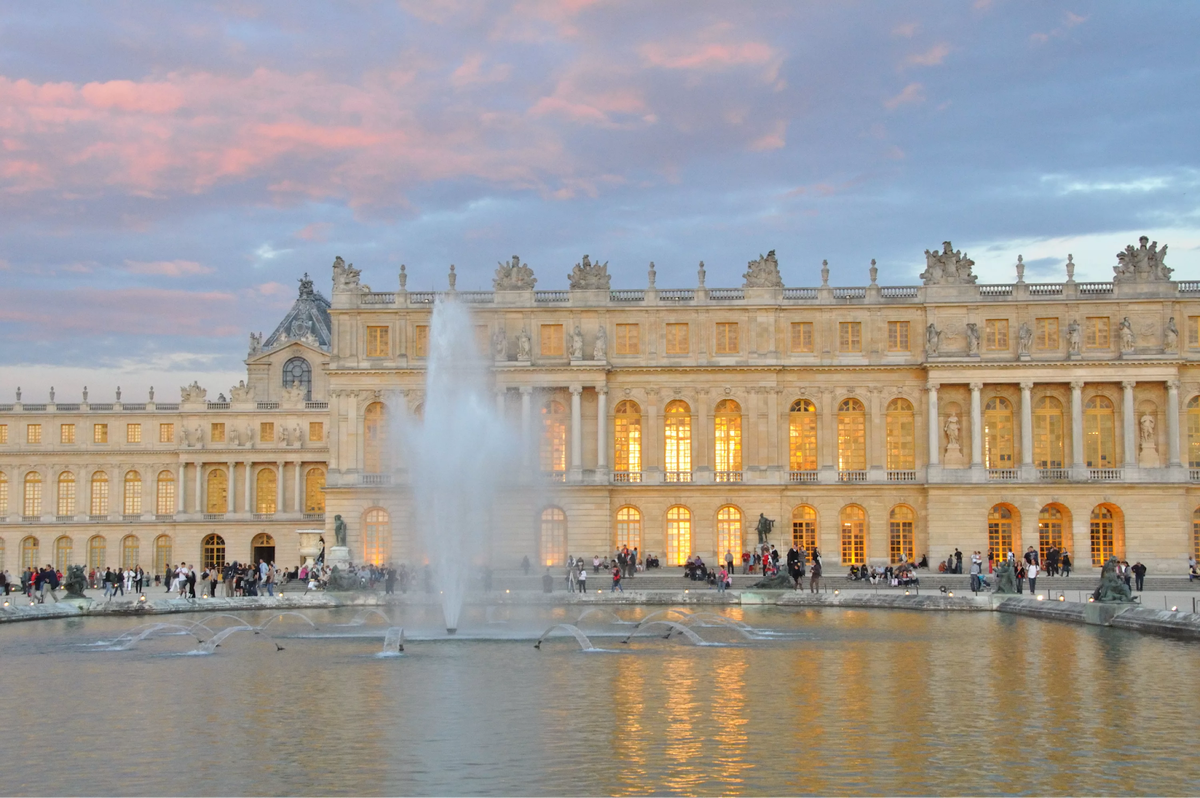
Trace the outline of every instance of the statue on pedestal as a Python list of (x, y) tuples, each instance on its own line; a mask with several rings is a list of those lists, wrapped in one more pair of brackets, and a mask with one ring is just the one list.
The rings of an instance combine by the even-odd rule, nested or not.
[(1102, 568), (1101, 581), (1099, 585), (1092, 595), (1095, 601), (1103, 603), (1129, 603), (1133, 601), (1131, 590), (1117, 572), (1119, 561), (1115, 556), (1111, 556)]
[(765, 514), (760, 513), (756, 529), (758, 536), (758, 543), (762, 544), (767, 542), (773, 528), (774, 520), (765, 518)]
[(347, 526), (341, 515), (337, 513), (334, 517), (335, 546), (347, 548)]
[(1016, 574), (1014, 565), (1006, 559), (1002, 559), (995, 569), (996, 581), (995, 593), (1000, 594), (1016, 594), (1018, 590)]
[(69, 565), (63, 581), (63, 586), (66, 592), (66, 599), (85, 599), (84, 591), (88, 584), (84, 565)]
[(598, 361), (605, 361), (607, 356), (607, 337), (605, 327), (601, 326), (597, 332), (594, 345), (593, 360)]

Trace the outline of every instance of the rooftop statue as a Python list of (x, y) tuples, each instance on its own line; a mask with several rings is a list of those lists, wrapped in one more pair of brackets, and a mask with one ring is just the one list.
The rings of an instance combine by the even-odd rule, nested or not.
[(939, 253), (926, 250), (927, 268), (920, 276), (925, 285), (975, 284), (977, 279), (972, 270), (974, 263), (966, 254), (952, 249), (952, 243), (947, 241), (943, 243), (943, 251)]
[(760, 254), (759, 259), (748, 262), (748, 269), (744, 274), (744, 281), (743, 288), (782, 288), (783, 284), (774, 250), (770, 250), (765, 257)]
[(333, 289), (335, 293), (344, 293), (369, 292), (371, 288), (360, 284), (361, 270), (354, 268), (352, 264), (346, 264), (342, 257), (337, 256), (333, 264)]
[(207, 391), (198, 384), (198, 381), (194, 381), (191, 385), (187, 386), (181, 387), (181, 402), (200, 402), (206, 400)]
[(1161, 282), (1170, 280), (1173, 270), (1165, 265), (1167, 249), (1166, 245), (1159, 249), (1156, 241), (1148, 243), (1150, 239), (1146, 236), (1141, 236), (1139, 240), (1140, 248), (1128, 245), (1124, 251), (1117, 254), (1118, 265), (1114, 267), (1114, 282)]
[(315, 292), (314, 283), (307, 272), (305, 272), (303, 278), (299, 279), (299, 296), (302, 298), (312, 298)]
[(260, 333), (250, 333), (249, 338), (249, 356), (254, 356), (261, 353), (263, 338), (261, 331)]
[(290, 386), (285, 386), (282, 390), (282, 398), (285, 403), (292, 404), (298, 403), (304, 401), (306, 397), (306, 389), (294, 379)]
[(499, 262), (493, 282), (493, 289), (497, 291), (526, 291), (533, 290), (537, 281), (532, 269), (526, 264), (520, 262), (519, 256), (513, 255), (511, 263)]
[(598, 263), (593, 264), (590, 260), (589, 256), (585, 254), (569, 275), (569, 286), (571, 290), (610, 290), (611, 278), (607, 271), (607, 262), (602, 264)]
[(246, 402), (254, 400), (254, 388), (246, 385), (244, 380), (241, 380), (237, 386), (231, 387), (231, 397), (234, 402)]

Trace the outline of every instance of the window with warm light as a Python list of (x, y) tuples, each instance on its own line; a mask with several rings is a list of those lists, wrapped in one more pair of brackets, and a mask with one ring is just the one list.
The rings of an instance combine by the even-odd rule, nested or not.
[(42, 424), (27, 424), (27, 444), (40, 444), (42, 441)]
[(304, 489), (305, 493), (304, 505), (306, 513), (325, 513), (325, 493), (326, 475), (323, 469), (313, 467), (306, 472)]
[(374, 474), (385, 473), (390, 470), (389, 431), (389, 423), (387, 409), (383, 403), (375, 402), (367, 406), (364, 412), (364, 472)]
[(689, 325), (685, 323), (671, 323), (666, 325), (665, 331), (666, 339), (666, 354), (671, 355), (684, 355), (688, 354), (690, 350)]
[(414, 325), (413, 354), (416, 357), (427, 357), (429, 348), (429, 329), (428, 325)]
[(1062, 552), (1063, 547), (1064, 514), (1057, 505), (1047, 505), (1039, 512), (1039, 554), (1041, 561), (1045, 562), (1052, 547)]
[(59, 474), (58, 481), (57, 516), (73, 516), (75, 512), (76, 498), (76, 481), (74, 473), (70, 471), (65, 471)]
[(97, 471), (91, 476), (90, 505), (90, 516), (105, 517), (110, 513), (109, 480), (107, 473), (103, 471)]
[(666, 544), (667, 548), (666, 565), (679, 566), (683, 565), (691, 554), (692, 542), (692, 523), (690, 510), (681, 506), (674, 506), (668, 510), (666, 520)]
[(1036, 320), (1034, 344), (1036, 349), (1044, 351), (1058, 350), (1060, 346), (1059, 327), (1059, 318), (1038, 318)]
[(221, 514), (229, 512), (229, 484), (227, 472), (222, 468), (214, 468), (209, 471), (207, 479), (207, 491), (206, 512), (212, 514)]
[(277, 508), (276, 501), (276, 494), (278, 482), (276, 472), (268, 467), (259, 470), (256, 479), (256, 512), (260, 514), (274, 514)]
[(814, 353), (815, 345), (813, 327), (813, 322), (793, 322), (790, 326), (790, 351), (793, 353)]
[(986, 467), (990, 469), (1010, 469), (1014, 467), (1014, 433), (1012, 404), (1004, 397), (991, 397), (984, 406), (984, 450)]
[(274, 422), (260, 422), (259, 438), (260, 442), (267, 443), (275, 441), (275, 426)]
[(31, 471), (26, 474), (24, 481), (24, 492), (23, 515), (27, 517), (40, 517), (42, 513), (42, 493), (43, 481), (39, 472)]
[(1009, 347), (1009, 321), (1005, 319), (987, 319), (985, 326), (985, 348), (990, 351), (1007, 351)]
[(9, 484), (7, 474), (0, 472), (0, 518), (7, 516), (9, 511), (9, 501), (8, 490)]
[(914, 527), (916, 516), (915, 511), (907, 505), (898, 505), (891, 510), (889, 517), (889, 551), (890, 561), (894, 563), (901, 562), (914, 563)]
[(1110, 319), (1106, 317), (1086, 317), (1085, 322), (1085, 347), (1091, 349), (1107, 349), (1111, 347), (1110, 326)]
[(172, 542), (169, 535), (163, 534), (156, 537), (154, 544), (154, 565), (156, 574), (166, 574), (167, 570), (173, 562), (172, 555)]
[(1192, 523), (1192, 558), (1200, 562), (1200, 507), (1193, 512)]
[(1033, 411), (1033, 438), (1034, 448), (1033, 457), (1035, 467), (1039, 469), (1058, 469), (1064, 467), (1064, 445), (1063, 410), (1061, 402), (1054, 397), (1044, 396), (1036, 401)]
[(911, 351), (910, 340), (910, 322), (906, 321), (888, 321), (888, 351), (893, 352), (906, 352)]
[(641, 472), (641, 413), (639, 405), (631, 400), (622, 400), (616, 407), (614, 417), (614, 471), (624, 474)]
[(720, 562), (724, 562), (726, 553), (730, 553), (739, 562), (743, 544), (743, 516), (741, 510), (735, 506), (727, 505), (719, 509), (717, 516), (717, 540), (716, 559)]
[(73, 539), (67, 536), (61, 536), (55, 542), (54, 566), (57, 571), (66, 575), (67, 567), (72, 564), (73, 544)]
[(845, 353), (856, 353), (862, 351), (862, 343), (861, 322), (839, 322), (839, 351)]
[(21, 566), (22, 570), (30, 569), (37, 570), (42, 564), (40, 557), (40, 548), (39, 541), (36, 537), (28, 536), (21, 541)]
[(799, 505), (792, 511), (792, 533), (793, 545), (804, 552), (806, 562), (811, 561), (813, 551), (817, 546), (817, 514), (814, 508), (808, 505)]
[(324, 442), (324, 426), (323, 422), (315, 421), (308, 424), (309, 431), (308, 438), (310, 442)]
[(202, 553), (201, 564), (203, 569), (209, 569), (223, 566), (227, 561), (225, 540), (221, 535), (213, 533), (203, 537), (201, 548)]
[(210, 426), (210, 442), (215, 443), (220, 443), (225, 442), (226, 434), (225, 424), (221, 422), (213, 422)]
[(0, 444), (8, 444), (8, 424), (0, 424)]
[(60, 444), (74, 444), (76, 441), (76, 425), (72, 423), (68, 424), (60, 424)]
[(1190, 468), (1200, 468), (1200, 395), (1189, 400), (1187, 404), (1186, 422), (1187, 426), (1188, 463)]
[(104, 423), (98, 423), (93, 425), (93, 443), (107, 443), (108, 439), (108, 425)]
[(124, 494), (123, 515), (140, 515), (142, 511), (142, 480), (138, 471), (128, 471), (124, 479)]
[(857, 505), (848, 505), (841, 510), (840, 552), (842, 564), (846, 566), (865, 563), (866, 540), (866, 514), (864, 509)]
[(541, 563), (548, 567), (565, 564), (566, 558), (567, 518), (563, 510), (557, 507), (546, 507), (540, 515), (540, 530), (539, 551)]
[(385, 326), (366, 326), (366, 351), (367, 357), (388, 357), (390, 354), (390, 348), (389, 327)]
[(640, 353), (640, 324), (616, 324), (615, 351), (617, 355), (635, 355)]
[(1113, 402), (1103, 396), (1094, 396), (1086, 402), (1084, 416), (1084, 438), (1085, 460), (1089, 468), (1115, 468), (1117, 463), (1114, 412)]
[(716, 337), (715, 344), (715, 354), (736, 354), (740, 353), (739, 326), (735, 321), (727, 323), (716, 323), (715, 328)]
[(156, 484), (156, 492), (155, 511), (157, 515), (164, 516), (174, 515), (176, 508), (176, 482), (174, 473), (169, 470), (163, 470), (158, 473)]
[(126, 535), (122, 540), (122, 561), (121, 566), (123, 570), (131, 570), (137, 567), (139, 563), (139, 558), (140, 542), (137, 536), (133, 535)]
[(741, 407), (736, 401), (727, 399), (717, 403), (714, 419), (715, 470), (717, 474), (717, 481), (729, 481), (733, 472), (737, 472), (736, 481), (741, 479), (742, 461)]
[(668, 472), (668, 480), (678, 481), (683, 478), (681, 474), (687, 474), (686, 480), (690, 482), (691, 462), (691, 442), (690, 427), (691, 415), (690, 406), (682, 400), (674, 400), (666, 405), (664, 427), (664, 471)]
[(552, 399), (541, 408), (543, 429), (540, 450), (540, 467), (542, 472), (548, 474), (560, 474), (566, 472), (566, 440), (567, 430), (566, 411), (563, 404)]
[(989, 550), (996, 560), (1003, 560), (1009, 551), (1014, 551), (1014, 539), (1013, 535), (1015, 516), (1013, 510), (1009, 506), (999, 504), (992, 507), (988, 516), (988, 540)]
[(815, 471), (817, 467), (817, 416), (815, 404), (807, 399), (798, 399), (790, 406), (789, 419), (789, 466), (791, 471)]
[(90, 538), (88, 542), (88, 553), (87, 564), (90, 569), (98, 569), (102, 570), (107, 565), (106, 556), (106, 537), (99, 535), (95, 535)]
[(862, 403), (854, 398), (847, 398), (840, 403), (838, 410), (838, 471), (861, 471), (866, 469), (865, 409)]
[(565, 338), (564, 325), (560, 324), (542, 324), (540, 328), (540, 355), (550, 357), (560, 357), (564, 355)]
[(142, 425), (140, 424), (131, 423), (127, 425), (127, 435), (126, 437), (127, 443), (140, 443), (142, 440)]
[(915, 470), (915, 416), (913, 406), (907, 399), (896, 398), (889, 402), (886, 412), (886, 425), (887, 469), (894, 471)]
[(1092, 562), (1093, 567), (1102, 567), (1108, 559), (1115, 556), (1119, 559), (1125, 557), (1123, 519), (1119, 510), (1112, 505), (1100, 504), (1093, 509), (1090, 518), (1090, 535)]
[(641, 556), (641, 538), (642, 516), (639, 510), (633, 507), (626, 506), (617, 510), (615, 526), (615, 544), (617, 549), (628, 547), (631, 551), (637, 548)]
[(159, 423), (159, 443), (170, 443), (174, 442), (174, 423)]

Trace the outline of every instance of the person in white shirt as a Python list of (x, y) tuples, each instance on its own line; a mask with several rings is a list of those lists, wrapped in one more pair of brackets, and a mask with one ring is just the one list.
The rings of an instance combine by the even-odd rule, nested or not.
[(578, 576), (579, 591), (581, 594), (586, 592), (586, 586), (587, 574), (586, 567), (581, 567)]
[(1031, 596), (1034, 595), (1036, 590), (1036, 581), (1040, 568), (1037, 562), (1030, 562), (1027, 566), (1027, 577)]

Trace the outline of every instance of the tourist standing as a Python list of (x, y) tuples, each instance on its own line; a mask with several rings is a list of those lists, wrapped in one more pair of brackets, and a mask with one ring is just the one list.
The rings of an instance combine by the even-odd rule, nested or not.
[(609, 592), (614, 592), (619, 591), (623, 593), (623, 588), (621, 584), (622, 576), (620, 565), (614, 565), (612, 569), (612, 586)]
[(548, 566), (545, 573), (542, 578), (543, 592), (548, 594), (553, 592), (553, 578), (550, 572), (550, 568)]
[(586, 567), (581, 561), (577, 580), (579, 593), (583, 594), (586, 593), (586, 588), (587, 572)]
[(961, 551), (956, 547), (954, 554), (955, 564), (955, 573), (961, 575), (962, 573), (962, 564), (963, 556)]
[(728, 573), (723, 565), (721, 565), (717, 573), (717, 582), (716, 584), (717, 592), (721, 593), (725, 592), (726, 579)]
[(1035, 558), (1027, 564), (1026, 571), (1029, 585), (1030, 595), (1036, 595), (1036, 581), (1040, 568), (1039, 564)]
[(1068, 551), (1064, 549), (1062, 553), (1061, 564), (1061, 573), (1063, 577), (1069, 577), (1072, 566), (1072, 562)]
[(810, 592), (817, 593), (819, 586), (819, 581), (822, 575), (822, 566), (819, 559), (814, 558), (811, 570), (810, 587)]
[(1132, 571), (1135, 579), (1136, 590), (1140, 592), (1143, 591), (1144, 579), (1148, 568), (1138, 560), (1132, 567)]

